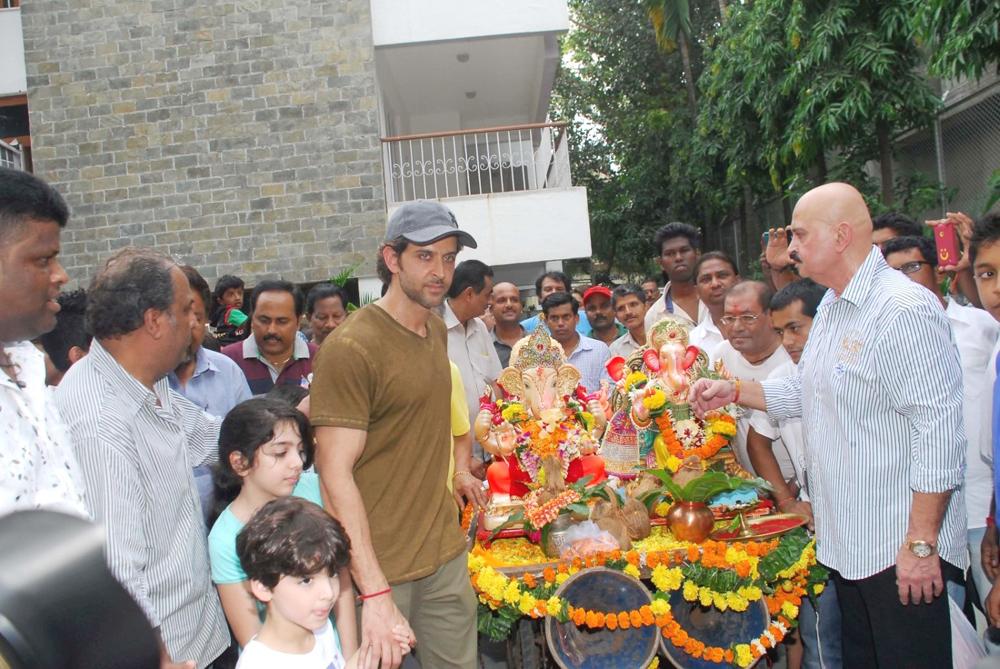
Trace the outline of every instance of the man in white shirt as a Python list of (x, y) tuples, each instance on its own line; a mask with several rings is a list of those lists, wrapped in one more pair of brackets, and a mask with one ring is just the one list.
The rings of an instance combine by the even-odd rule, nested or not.
[(68, 432), (45, 386), (45, 368), (43, 355), (30, 341), (55, 327), (59, 293), (68, 278), (57, 257), (60, 250), (60, 232), (69, 219), (69, 210), (63, 198), (45, 182), (26, 172), (0, 168), (0, 305), (0, 419), (0, 463), (0, 516), (19, 510), (45, 508), (89, 518), (81, 472), (72, 450)]
[(963, 414), (967, 436), (966, 469), (964, 490), (968, 523), (968, 540), (971, 559), (971, 571), (980, 599), (985, 600), (991, 586), (979, 560), (981, 545), (986, 529), (986, 518), (989, 514), (993, 483), (991, 463), (982, 456), (991, 449), (991, 388), (989, 369), (1000, 334), (1000, 325), (987, 312), (977, 308), (963, 305), (941, 295), (937, 278), (937, 253), (933, 242), (927, 237), (904, 236), (886, 239), (881, 246), (886, 262), (912, 280), (933, 292), (940, 300), (952, 329), (962, 366), (963, 380)]
[[(491, 335), (479, 316), (484, 313), (493, 289), (493, 270), (479, 260), (467, 260), (457, 264), (442, 314), (447, 330), (449, 359), (458, 367), (461, 374), (471, 422), (479, 412), (480, 397), (497, 381), (502, 369)], [(485, 474), (482, 465), (484, 454), (480, 445), (474, 442), (473, 473), (482, 479)]]
[[(765, 283), (754, 281), (745, 281), (735, 285), (726, 293), (724, 301), (724, 314), (720, 320), (720, 324), (727, 339), (716, 347), (712, 353), (712, 359), (721, 361), (730, 375), (735, 379), (759, 381), (766, 379), (775, 369), (792, 360), (782, 346), (781, 339), (774, 330), (768, 309), (772, 293)], [(750, 427), (751, 412), (743, 412), (737, 422), (737, 433), (731, 445), (741, 465), (750, 472), (756, 472), (747, 452), (747, 437)], [(786, 481), (794, 477), (794, 470), (790, 456), (783, 444), (775, 443), (771, 457), (776, 461), (770, 466), (780, 468), (781, 474)], [(761, 456), (767, 459), (766, 453)]]
[(646, 292), (641, 288), (631, 284), (626, 284), (615, 287), (612, 298), (615, 316), (626, 328), (627, 332), (615, 340), (609, 347), (611, 357), (619, 356), (625, 358), (644, 345), (646, 340), (644, 317), (647, 310), (645, 299)]
[(723, 317), (725, 295), (728, 290), (740, 280), (738, 270), (734, 261), (725, 253), (718, 251), (712, 251), (701, 255), (695, 265), (694, 271), (696, 288), (699, 298), (707, 307), (709, 315), (690, 331), (689, 340), (690, 344), (701, 349), (710, 355), (719, 344), (724, 341), (724, 337), (718, 325), (719, 320)]
[(669, 314), (683, 321), (691, 328), (708, 317), (707, 307), (699, 298), (695, 288), (694, 275), (694, 267), (700, 253), (701, 235), (697, 228), (684, 223), (674, 222), (661, 227), (655, 234), (653, 243), (659, 264), (667, 281), (661, 297), (650, 306), (645, 318), (646, 331), (651, 330), (653, 325)]

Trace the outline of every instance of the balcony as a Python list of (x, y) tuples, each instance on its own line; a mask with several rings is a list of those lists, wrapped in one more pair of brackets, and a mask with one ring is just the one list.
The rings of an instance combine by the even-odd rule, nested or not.
[(386, 176), (386, 196), (390, 204), (419, 199), (433, 199), (554, 188), (567, 188), (571, 186), (570, 167), (564, 123), (541, 123), (448, 132), (429, 133), (382, 138), (384, 169)]
[(454, 211), (462, 228), (468, 230), (480, 243), (480, 248), (463, 252), (463, 258), (477, 258), (495, 267), (585, 257), (591, 254), (586, 189), (572, 187), (566, 129), (564, 123), (535, 123), (498, 127), (386, 137), (382, 141), (386, 196), (390, 214), (404, 202), (420, 199), (439, 199)]

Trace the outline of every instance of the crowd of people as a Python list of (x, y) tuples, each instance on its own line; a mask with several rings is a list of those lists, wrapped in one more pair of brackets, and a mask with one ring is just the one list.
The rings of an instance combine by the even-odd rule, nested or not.
[(1000, 216), (949, 215), (964, 248), (955, 265), (943, 268), (924, 228), (898, 213), (872, 219), (861, 195), (846, 183), (820, 186), (798, 200), (789, 228), (769, 230), (761, 246), (762, 279), (748, 279), (727, 253), (703, 249), (700, 230), (685, 223), (667, 223), (650, 240), (663, 275), (635, 284), (577, 286), (561, 271), (545, 272), (534, 283), (540, 314), (527, 315), (521, 289), (481, 261), (457, 259), (477, 242), (440, 202), (406, 203), (391, 216), (375, 262), (385, 293), (374, 303), (356, 310), (344, 288), (324, 282), (305, 293), (294, 282), (259, 280), (247, 296), (241, 278), (223, 275), (212, 290), (198, 271), (150, 249), (126, 248), (78, 282), (87, 289), (61, 293), (69, 278), (59, 263), (59, 237), (71, 214), (57, 190), (26, 172), (0, 170), (0, 419), (7, 436), (0, 448), (0, 514), (41, 507), (82, 516), (105, 528), (107, 564), (158, 633), (164, 667), (397, 667), (412, 653), (426, 669), (477, 667), (476, 607), (456, 505), (482, 504), (488, 457), (469, 435), (482, 397), (502, 392), (496, 383), (518, 341), (543, 327), (559, 345), (589, 394), (608, 392), (608, 361), (638, 352), (655, 322), (669, 315), (689, 325), (689, 338), (726, 376), (693, 385), (690, 400), (697, 413), (732, 403), (742, 406), (732, 450), (743, 468), (768, 481), (776, 508), (805, 515), (832, 580), (815, 603), (803, 602), (798, 640), (787, 645), (790, 667), (942, 667), (951, 665), (949, 594), (959, 607), (975, 605), (1000, 624), (1000, 550), (994, 516), (997, 481), (992, 457), (1000, 435), (1000, 392), (994, 391), (1000, 343)]

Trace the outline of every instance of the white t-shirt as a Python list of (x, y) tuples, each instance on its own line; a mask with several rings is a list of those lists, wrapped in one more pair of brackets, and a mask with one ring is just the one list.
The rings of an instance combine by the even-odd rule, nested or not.
[(716, 349), (725, 339), (720, 330), (716, 325), (710, 315), (689, 332), (689, 343), (703, 350), (709, 357), (711, 363), (715, 363), (715, 358), (712, 356)]
[[(732, 377), (747, 381), (762, 381), (770, 377), (775, 370), (786, 364), (793, 364), (790, 357), (783, 347), (779, 346), (771, 356), (757, 364), (749, 364), (740, 352), (736, 351), (728, 341), (724, 341), (712, 351), (711, 359), (721, 361)], [(747, 436), (754, 411), (743, 409), (737, 421), (737, 433), (731, 445), (739, 463), (748, 471), (754, 472), (747, 453)], [(783, 476), (787, 480), (796, 474), (788, 452), (783, 443), (773, 443), (773, 450)]]
[[(756, 432), (772, 441), (772, 448), (781, 466), (781, 455), (787, 454), (793, 469), (795, 478), (800, 488), (799, 498), (808, 502), (807, 478), (805, 471), (805, 443), (801, 420), (795, 419), (772, 420), (765, 412), (753, 411), (750, 420), (750, 425)], [(790, 360), (770, 373), (769, 378), (774, 379), (796, 374), (796, 365)], [(783, 477), (786, 471), (782, 468)]]
[(984, 527), (993, 491), (993, 478), (990, 460), (983, 457), (983, 451), (990, 452), (992, 448), (992, 379), (995, 374), (993, 364), (1000, 331), (1000, 325), (984, 310), (959, 304), (949, 299), (946, 312), (959, 352), (963, 373), (963, 415), (968, 443), (966, 455), (966, 474), (964, 487), (969, 529)]
[(257, 640), (255, 635), (244, 648), (237, 664), (237, 669), (343, 669), (346, 663), (338, 647), (333, 630), (332, 624), (328, 621), (324, 627), (315, 632), (315, 645), (310, 652), (303, 654), (292, 654), (272, 650)]

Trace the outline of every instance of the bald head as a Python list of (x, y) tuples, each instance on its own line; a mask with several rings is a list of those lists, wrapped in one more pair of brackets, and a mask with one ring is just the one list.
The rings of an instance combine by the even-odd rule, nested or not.
[(505, 325), (516, 325), (521, 318), (522, 306), (519, 290), (515, 284), (508, 282), (501, 282), (494, 285), (492, 295), (492, 311), (497, 323)]
[(800, 274), (832, 288), (839, 293), (871, 251), (873, 243), (871, 218), (865, 200), (859, 191), (849, 184), (834, 182), (809, 190), (796, 204), (792, 218), (793, 239), (789, 249), (790, 255), (798, 264)]
[(855, 245), (863, 246), (866, 255), (871, 248), (872, 222), (866, 202), (860, 192), (852, 186), (845, 183), (835, 182), (820, 186), (809, 191), (798, 201), (793, 214), (793, 220), (800, 216), (830, 227), (843, 223), (849, 225), (853, 233)]

